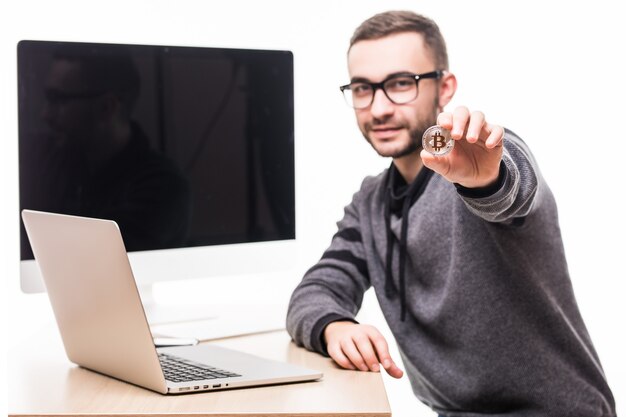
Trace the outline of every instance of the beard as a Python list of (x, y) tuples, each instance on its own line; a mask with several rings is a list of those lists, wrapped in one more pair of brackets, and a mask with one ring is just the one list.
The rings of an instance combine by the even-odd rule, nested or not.
[[(416, 122), (413, 127), (406, 121), (402, 121), (395, 122), (391, 119), (382, 121), (376, 120), (365, 124), (361, 130), (363, 135), (366, 140), (380, 156), (386, 157), (390, 157), (394, 159), (400, 158), (421, 150), (422, 146), (422, 138), (425, 131), (431, 126), (436, 124), (438, 108), (438, 100), (434, 103), (432, 111), (424, 117), (420, 118), (416, 118)], [(381, 150), (377, 149), (373, 141), (368, 134), (375, 125), (389, 124), (408, 132), (409, 140), (399, 148), (390, 152), (381, 152)]]

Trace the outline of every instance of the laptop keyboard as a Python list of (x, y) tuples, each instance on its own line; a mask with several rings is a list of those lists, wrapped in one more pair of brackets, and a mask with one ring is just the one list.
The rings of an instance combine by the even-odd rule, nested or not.
[(173, 382), (183, 382), (213, 379), (231, 377), (239, 377), (240, 375), (221, 369), (191, 361), (163, 353), (159, 353), (159, 360), (166, 380)]

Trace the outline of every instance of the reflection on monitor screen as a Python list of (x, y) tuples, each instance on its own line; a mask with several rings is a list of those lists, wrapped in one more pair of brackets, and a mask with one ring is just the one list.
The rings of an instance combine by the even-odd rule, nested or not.
[[(286, 255), (295, 239), (293, 75), (293, 57), (289, 51), (103, 44), (36, 41), (23, 41), (18, 44), (19, 159), (20, 208), (115, 220), (118, 223), (139, 285), (168, 280), (246, 273), (279, 268), (292, 256)], [(21, 229), (21, 281), (24, 292), (44, 291), (23, 225)]]

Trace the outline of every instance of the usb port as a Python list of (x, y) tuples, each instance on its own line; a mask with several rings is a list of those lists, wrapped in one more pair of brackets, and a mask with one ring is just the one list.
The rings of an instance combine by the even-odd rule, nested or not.
[(215, 384), (211, 387), (213, 388), (217, 388), (221, 387), (221, 384)]
[(194, 390), (196, 390), (200, 388), (199, 386), (194, 386)]
[(205, 389), (209, 388), (209, 385), (204, 385), (203, 388)]

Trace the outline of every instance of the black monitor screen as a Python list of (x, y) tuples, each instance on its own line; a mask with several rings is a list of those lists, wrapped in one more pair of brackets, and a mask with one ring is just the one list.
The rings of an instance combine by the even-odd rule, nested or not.
[[(31, 41), (20, 41), (18, 49), (19, 159), (20, 209), (31, 209), (114, 220), (118, 223), (128, 251), (135, 251), (291, 239), (295, 238), (293, 72), (293, 55), (286, 51)], [(21, 259), (33, 259), (32, 253), (22, 225)]]

